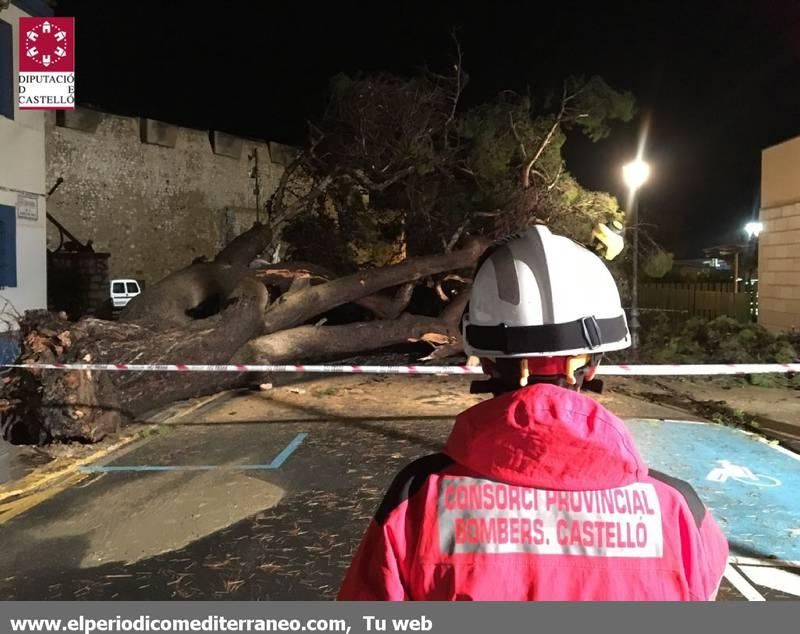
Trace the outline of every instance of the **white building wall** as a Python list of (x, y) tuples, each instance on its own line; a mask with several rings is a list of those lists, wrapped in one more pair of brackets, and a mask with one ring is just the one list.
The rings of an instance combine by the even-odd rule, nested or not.
[[(0, 204), (16, 207), (19, 193), (34, 195), (37, 200), (39, 218), (35, 221), (17, 218), (16, 237), (17, 287), (0, 288), (0, 310), (7, 299), (17, 312), (22, 313), (28, 309), (47, 308), (46, 269), (45, 130), (45, 115), (43, 111), (21, 110), (15, 105), (15, 116), (13, 120), (0, 115)], [(18, 104), (18, 56), (19, 18), (27, 15), (12, 3), (6, 10), (0, 11), (0, 19), (12, 25), (13, 35), (13, 61), (14, 103)], [(0, 332), (8, 328), (4, 320), (0, 320)]]

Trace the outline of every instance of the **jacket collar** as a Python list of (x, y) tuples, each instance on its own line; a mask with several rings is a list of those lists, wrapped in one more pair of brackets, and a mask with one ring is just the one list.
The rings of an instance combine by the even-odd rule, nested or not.
[(459, 415), (445, 447), (444, 452), (461, 465), (486, 477), (519, 485), (558, 490), (587, 490), (612, 488), (626, 485), (641, 479), (647, 474), (647, 469), (622, 421), (590, 397), (553, 385), (537, 384), (482, 402)]

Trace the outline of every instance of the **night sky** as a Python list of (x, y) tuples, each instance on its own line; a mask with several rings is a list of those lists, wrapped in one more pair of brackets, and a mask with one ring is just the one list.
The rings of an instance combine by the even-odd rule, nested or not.
[[(423, 65), (445, 71), (452, 62), (451, 30), (457, 27), (470, 83), (462, 101), (465, 107), (490, 98), (503, 89), (535, 92), (569, 74), (601, 74), (614, 88), (631, 90), (652, 122), (646, 152), (655, 172), (643, 195), (643, 221), (654, 225), (657, 237), (680, 256), (699, 255), (700, 248), (741, 239), (740, 227), (758, 210), (761, 149), (800, 134), (800, 0), (642, 1), (474, 2), (338, 1), (321, 3), (268, 0), (244, 2), (59, 1), (56, 14), (77, 17), (77, 93), (79, 105), (91, 105), (121, 114), (149, 116), (178, 124), (297, 144), (304, 140), (306, 119), (318, 116), (325, 103), (329, 78), (338, 72), (385, 71), (408, 75)], [(566, 150), (567, 166), (585, 186), (612, 192), (624, 200), (619, 166), (635, 152), (639, 121), (617, 128), (610, 139), (597, 144), (571, 137)]]

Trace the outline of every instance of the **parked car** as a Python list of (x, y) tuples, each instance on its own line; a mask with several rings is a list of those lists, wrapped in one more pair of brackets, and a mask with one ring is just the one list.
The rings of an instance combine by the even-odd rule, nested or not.
[(141, 287), (138, 281), (131, 279), (115, 279), (110, 282), (110, 293), (113, 309), (118, 310), (124, 308), (129, 302), (133, 298), (141, 293)]

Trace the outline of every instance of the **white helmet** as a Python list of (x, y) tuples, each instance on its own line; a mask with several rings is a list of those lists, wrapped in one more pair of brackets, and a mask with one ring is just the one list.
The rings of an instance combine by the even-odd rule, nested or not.
[(506, 358), (592, 354), (622, 349), (630, 347), (630, 335), (616, 284), (610, 272), (599, 257), (570, 239), (552, 234), (546, 226), (539, 225), (497, 243), (486, 252), (479, 263), (462, 325), (465, 351), (469, 355), (488, 358)]

